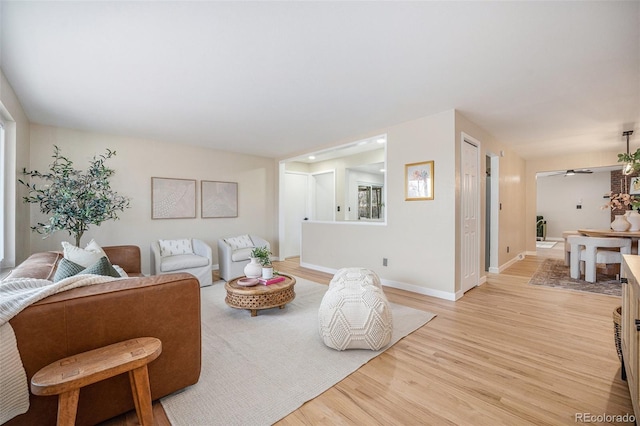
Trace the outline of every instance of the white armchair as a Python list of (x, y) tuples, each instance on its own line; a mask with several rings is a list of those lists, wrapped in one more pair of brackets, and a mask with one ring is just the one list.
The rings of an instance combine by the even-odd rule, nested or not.
[(256, 247), (266, 247), (270, 250), (270, 244), (266, 240), (254, 235), (244, 235), (236, 237), (230, 237), (218, 240), (218, 250), (219, 268), (220, 276), (223, 280), (227, 281), (244, 275), (244, 268), (249, 262), (251, 251)]
[(176, 240), (159, 240), (151, 243), (151, 270), (152, 274), (157, 275), (184, 272), (190, 273), (198, 279), (201, 287), (207, 286), (212, 284), (212, 248), (200, 239), (178, 239)]

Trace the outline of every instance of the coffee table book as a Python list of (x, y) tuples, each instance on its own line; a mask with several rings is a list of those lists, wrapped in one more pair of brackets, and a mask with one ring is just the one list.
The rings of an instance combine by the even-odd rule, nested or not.
[(258, 280), (261, 284), (268, 285), (280, 282), (285, 280), (286, 279), (282, 276), (278, 276), (268, 279), (262, 278), (258, 278)]

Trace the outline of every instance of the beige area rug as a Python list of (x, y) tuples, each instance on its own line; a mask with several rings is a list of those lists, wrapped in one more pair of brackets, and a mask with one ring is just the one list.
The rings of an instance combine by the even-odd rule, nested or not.
[[(162, 404), (172, 425), (237, 425), (248, 426), (273, 424), (340, 381), (384, 351), (355, 350), (337, 351), (325, 346), (318, 332), (318, 311), (321, 300), (328, 286), (297, 278), (295, 300), (282, 309), (260, 310), (257, 317), (251, 317), (249, 311), (230, 308), (224, 302), (225, 295), (224, 282), (218, 282), (209, 287), (202, 288), (202, 372), (199, 382), (185, 390), (161, 399)], [(436, 315), (391, 303), (394, 325), (392, 341), (385, 349), (431, 320)]]
[(621, 282), (614, 276), (605, 274), (603, 268), (597, 268), (596, 277), (596, 282), (592, 283), (579, 279), (572, 279), (570, 276), (570, 268), (564, 264), (564, 260), (554, 259), (546, 259), (540, 265), (530, 280), (528, 284), (543, 286), (560, 288), (579, 291), (596, 293), (617, 296), (621, 296)]

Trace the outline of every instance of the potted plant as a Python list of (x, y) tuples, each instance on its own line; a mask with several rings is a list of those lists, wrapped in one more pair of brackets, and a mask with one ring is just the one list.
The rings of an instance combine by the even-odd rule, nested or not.
[(28, 188), (28, 196), (23, 197), (25, 202), (39, 204), (41, 212), (49, 216), (48, 223), (38, 223), (30, 228), (46, 237), (57, 231), (65, 230), (71, 235), (75, 237), (75, 244), (79, 247), (81, 238), (90, 225), (99, 225), (104, 221), (118, 219), (118, 213), (129, 207), (130, 199), (117, 193), (111, 189), (109, 179), (116, 171), (105, 166), (104, 162), (117, 153), (108, 149), (105, 154), (93, 157), (86, 172), (74, 168), (71, 160), (61, 155), (59, 147), (54, 146), (54, 162), (50, 164), (48, 173), (23, 170), (24, 175), (46, 181), (41, 187), (33, 183), (17, 180)]
[(273, 277), (273, 268), (270, 257), (271, 253), (267, 246), (261, 247), (255, 247), (251, 253), (251, 257), (258, 259), (258, 261), (262, 266), (262, 278), (268, 279)]

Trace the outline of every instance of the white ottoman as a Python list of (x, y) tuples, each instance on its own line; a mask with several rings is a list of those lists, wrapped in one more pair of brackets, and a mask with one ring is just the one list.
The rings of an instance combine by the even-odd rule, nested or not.
[(362, 349), (379, 350), (388, 344), (391, 339), (393, 327), (392, 320), (392, 313), (378, 277), (373, 271), (362, 268), (342, 268), (335, 274), (326, 293), (323, 298), (319, 310), (319, 327), (320, 335), (327, 346), (337, 350), (354, 349)]

